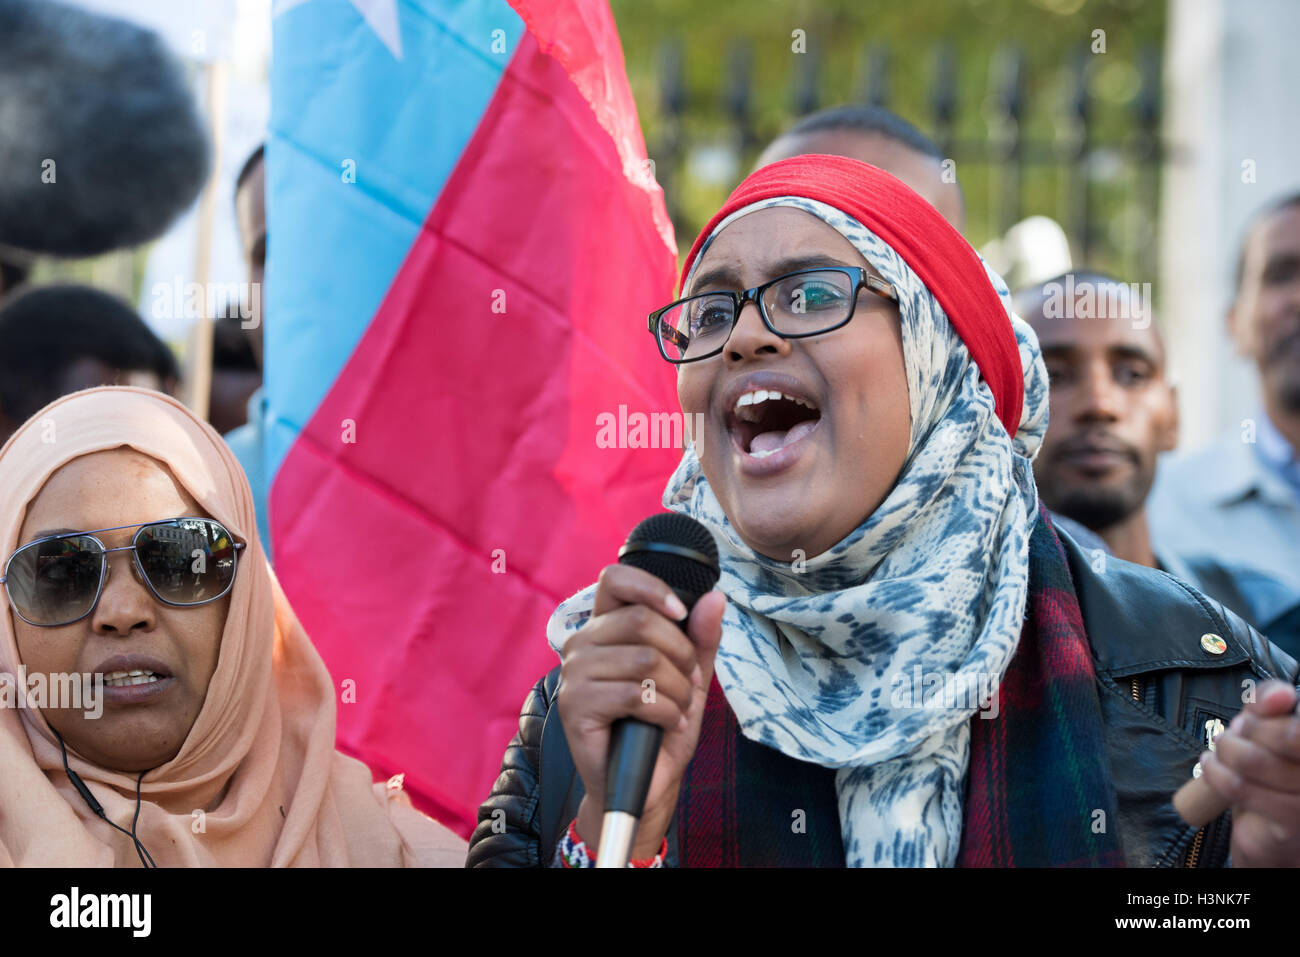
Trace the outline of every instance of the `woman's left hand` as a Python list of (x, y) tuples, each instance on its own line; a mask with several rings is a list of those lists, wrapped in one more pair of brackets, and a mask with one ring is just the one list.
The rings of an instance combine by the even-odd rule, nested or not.
[(1247, 705), (1216, 740), (1214, 751), (1201, 755), (1203, 779), (1229, 802), (1232, 814), (1231, 859), (1234, 867), (1300, 866), (1300, 716), (1296, 716), (1297, 691), (1282, 681), (1269, 680), (1258, 687), (1256, 700)]

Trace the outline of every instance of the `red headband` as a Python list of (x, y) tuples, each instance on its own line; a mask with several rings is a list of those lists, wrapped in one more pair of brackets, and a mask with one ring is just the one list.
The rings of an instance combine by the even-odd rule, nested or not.
[(997, 413), (1010, 437), (1017, 431), (1024, 399), (1024, 386), (1018, 346), (1010, 319), (981, 262), (969, 243), (926, 201), (895, 177), (866, 163), (840, 156), (805, 154), (764, 166), (744, 180), (700, 233), (685, 260), (681, 276), (682, 288), (703, 243), (719, 222), (737, 210), (766, 198), (796, 196), (821, 201), (855, 218), (896, 251), (936, 298), (968, 349), (995, 398)]

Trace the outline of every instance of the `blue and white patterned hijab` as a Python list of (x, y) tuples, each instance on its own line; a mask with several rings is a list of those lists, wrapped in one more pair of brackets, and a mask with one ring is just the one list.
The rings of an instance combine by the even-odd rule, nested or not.
[[(714, 671), (745, 736), (794, 758), (837, 769), (836, 781), (843, 845), (848, 866), (952, 866), (960, 848), (964, 780), (970, 756), (970, 722), (995, 690), (1018, 645), (1027, 602), (1029, 537), (1038, 512), (1032, 464), (1048, 422), (1048, 381), (1034, 332), (1012, 312), (1006, 283), (984, 266), (1012, 321), (1024, 376), (1025, 398), (1017, 434), (1011, 438), (996, 413), (994, 396), (936, 298), (895, 250), (850, 215), (821, 201), (785, 196), (754, 202), (719, 222), (693, 262), (697, 265), (717, 233), (741, 216), (776, 205), (805, 209), (843, 234), (898, 293), (911, 418), (909, 451), (898, 482), (878, 508), (853, 532), (825, 553), (791, 565), (758, 554), (740, 539), (714, 494), (693, 449), (687, 449), (664, 494), (664, 506), (699, 520), (715, 534), (721, 558), (720, 589), (729, 597)], [(594, 584), (563, 602), (549, 621), (548, 640), (557, 651), (591, 614)]]

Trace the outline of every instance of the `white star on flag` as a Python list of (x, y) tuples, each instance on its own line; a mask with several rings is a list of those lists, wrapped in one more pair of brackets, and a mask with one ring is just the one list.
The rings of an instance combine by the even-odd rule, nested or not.
[[(401, 60), (403, 55), (397, 5), (397, 0), (349, 0), (366, 22), (397, 60)], [(275, 0), (272, 16), (277, 17), (309, 0)]]

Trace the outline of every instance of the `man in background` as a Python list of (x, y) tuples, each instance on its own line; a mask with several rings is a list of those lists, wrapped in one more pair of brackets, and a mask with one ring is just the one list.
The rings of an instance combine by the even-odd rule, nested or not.
[(965, 205), (962, 191), (938, 146), (905, 119), (881, 107), (861, 105), (846, 105), (826, 109), (807, 115), (769, 144), (759, 157), (756, 168), (793, 156), (814, 153), (846, 156), (878, 167), (897, 177), (930, 203), (960, 232), (965, 226)]
[(1256, 215), (1248, 226), (1238, 261), (1235, 297), (1227, 315), (1228, 327), (1241, 355), (1256, 363), (1264, 404), (1253, 416), (1204, 450), (1175, 457), (1165, 464), (1152, 496), (1151, 523), (1158, 538), (1179, 551), (1197, 549), (1261, 567), (1300, 589), (1300, 280), (1300, 193), (1274, 203)]
[[(265, 206), (265, 177), (264, 146), (259, 146), (246, 160), (236, 180), (235, 208), (242, 253), (249, 281), (257, 295), (249, 296), (249, 328), (245, 330), (259, 373), (263, 368), (263, 286), (267, 238)], [(247, 422), (224, 436), (246, 473), (252, 490), (260, 540), (269, 558), (271, 551), (268, 512), (268, 482), (264, 454), (266, 403), (264, 387), (259, 385), (247, 400)]]
[(175, 357), (128, 303), (92, 287), (68, 284), (30, 288), (0, 302), (0, 442), (5, 439), (33, 414), (62, 395), (101, 385), (133, 385), (174, 394), (180, 376)]
[(1096, 271), (1071, 272), (1015, 294), (1016, 311), (1034, 327), (1050, 379), (1050, 425), (1035, 462), (1035, 476), (1044, 506), (1077, 521), (1100, 536), (1115, 557), (1168, 572), (1229, 607), (1290, 654), (1300, 653), (1300, 594), (1263, 570), (1228, 561), (1213, 547), (1181, 552), (1150, 532), (1145, 505), (1156, 475), (1158, 454), (1177, 445), (1178, 419), (1175, 390), (1165, 378), (1166, 352), (1150, 306), (1139, 289)]
[[(264, 280), (267, 238), (267, 227), (265, 203), (266, 185), (265, 178), (264, 145), (259, 145), (246, 160), (236, 180), (234, 203), (242, 255), (250, 284), (261, 291)], [(246, 330), (258, 367), (262, 365), (263, 330), (262, 325), (264, 296), (251, 296), (247, 305), (249, 310)]]
[(213, 428), (224, 435), (244, 425), (248, 420), (248, 401), (262, 386), (262, 374), (248, 331), (243, 328), (244, 321), (239, 303), (231, 302), (216, 318), (213, 324), (212, 369), (208, 419)]

